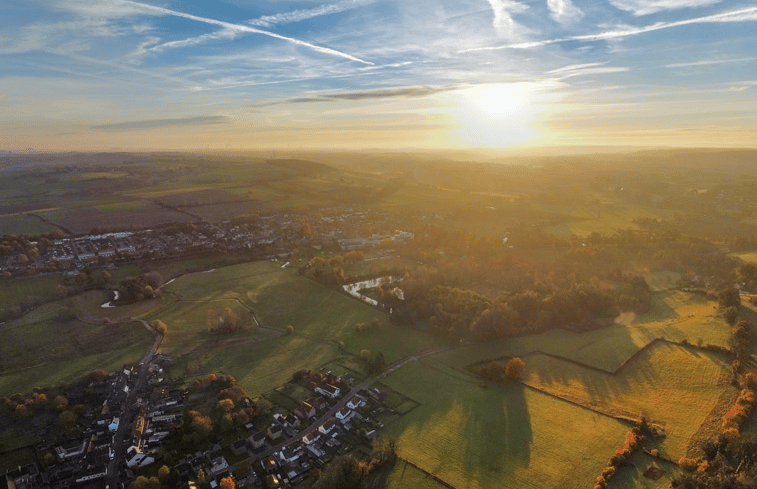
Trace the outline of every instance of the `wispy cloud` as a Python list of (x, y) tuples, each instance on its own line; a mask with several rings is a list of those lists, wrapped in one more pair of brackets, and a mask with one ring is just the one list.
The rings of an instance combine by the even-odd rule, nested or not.
[(565, 79), (578, 76), (596, 75), (628, 72), (631, 69), (627, 67), (612, 67), (602, 66), (606, 63), (588, 63), (584, 64), (571, 65), (546, 72), (548, 74), (559, 75), (560, 79)]
[(527, 5), (510, 0), (488, 0), (493, 12), (493, 25), (498, 31), (509, 35), (513, 34), (515, 29), (518, 26), (511, 15), (526, 11), (529, 7)]
[(222, 28), (221, 30), (192, 37), (163, 43), (152, 46), (146, 51), (153, 52), (160, 52), (166, 50), (166, 49), (190, 47), (200, 45), (211, 41), (224, 40), (230, 41), (236, 39), (240, 32), (226, 28)]
[(593, 34), (573, 36), (494, 46), (466, 49), (459, 52), (484, 51), (507, 49), (525, 49), (545, 46), (547, 45), (574, 41), (593, 42), (607, 40), (613, 40), (676, 27), (696, 24), (742, 22), (757, 21), (757, 6), (743, 9), (723, 12), (706, 16), (670, 22), (660, 22), (646, 26), (634, 27), (626, 26)]
[(113, 131), (130, 130), (169, 127), (194, 126), (200, 125), (219, 124), (228, 122), (228, 118), (224, 116), (198, 116), (192, 117), (165, 119), (159, 119), (135, 121), (91, 126), (90, 129), (95, 130)]
[(310, 19), (321, 16), (335, 14), (373, 3), (373, 0), (350, 0), (331, 4), (326, 4), (310, 9), (304, 9), (264, 16), (248, 21), (248, 24), (259, 27), (271, 27), (277, 24), (283, 24), (297, 22)]
[(667, 10), (686, 8), (703, 7), (719, 3), (723, 0), (609, 0), (612, 5), (619, 9), (630, 12), (637, 16), (647, 15)]
[(416, 87), (406, 87), (386, 89), (382, 89), (328, 93), (320, 93), (312, 96), (298, 97), (262, 104), (265, 106), (299, 103), (330, 102), (336, 100), (371, 100), (401, 98), (419, 98), (441, 93), (460, 89), (459, 86), (436, 87), (422, 86)]
[(702, 60), (690, 62), (686, 62), (674, 63), (665, 65), (666, 68), (677, 68), (688, 67), (705, 66), (722, 64), (733, 63), (745, 62), (750, 61), (757, 59), (757, 58), (753, 57), (747, 57), (749, 58), (727, 59), (718, 59)]
[(572, 3), (570, 0), (548, 0), (547, 2), (551, 18), (558, 23), (564, 25), (574, 24), (580, 20), (584, 15), (583, 11)]
[(317, 45), (291, 37), (281, 35), (271, 32), (241, 24), (236, 24), (205, 17), (199, 16), (165, 8), (131, 1), (132, 0), (121, 0), (122, 2), (139, 7), (148, 12), (158, 13), (187, 19), (212, 25), (221, 26), (226, 30), (241, 34), (258, 34), (282, 40), (305, 47), (317, 52), (350, 60), (369, 65), (373, 63), (340, 51), (322, 46)]

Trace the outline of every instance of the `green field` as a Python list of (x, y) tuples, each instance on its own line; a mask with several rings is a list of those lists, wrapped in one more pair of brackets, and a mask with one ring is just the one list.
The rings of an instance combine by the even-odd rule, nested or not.
[(38, 298), (40, 302), (47, 301), (54, 297), (56, 293), (55, 288), (61, 281), (59, 276), (45, 276), (41, 277), (19, 278), (5, 280), (0, 280), (0, 309), (5, 310), (18, 305), (28, 298)]
[(385, 432), (398, 441), (398, 454), (456, 488), (546, 488), (565, 489), (590, 487), (618, 445), (622, 442), (628, 427), (622, 423), (515, 384), (482, 386), (480, 381), (451, 370), (432, 360), (424, 360), (407, 366), (386, 378), (385, 382), (392, 388), (420, 402), (420, 406), (386, 426)]
[(615, 375), (611, 375), (558, 359), (542, 355), (523, 357), (526, 364), (525, 383), (555, 395), (606, 413), (637, 417), (642, 415), (664, 426), (667, 436), (660, 444), (660, 453), (666, 457), (675, 460), (685, 455), (689, 442), (705, 420), (721, 394), (733, 389), (727, 382), (728, 359), (723, 355), (666, 343), (656, 343), (632, 359)]
[(438, 482), (432, 477), (402, 460), (399, 459), (390, 465), (383, 467), (372, 474), (364, 484), (365, 489), (446, 489), (445, 485)]
[[(357, 355), (363, 349), (382, 352), (388, 364), (407, 355), (441, 344), (440, 340), (424, 333), (397, 326), (388, 322), (384, 314), (346, 295), (300, 276), (292, 269), (282, 269), (280, 263), (265, 261), (229, 266), (210, 271), (187, 274), (166, 286), (163, 298), (140, 315), (148, 320), (161, 319), (169, 326), (161, 350), (176, 357), (175, 375), (186, 375), (188, 379), (215, 370), (234, 375), (252, 396), (267, 392), (287, 382), (295, 371), (304, 368), (316, 368), (342, 355), (336, 341), (344, 341), (346, 353)], [(248, 331), (216, 337), (208, 332), (207, 310), (229, 307), (243, 315), (247, 307), (253, 311), (261, 326), (254, 324)], [(379, 319), (379, 329), (363, 334), (356, 333), (356, 326), (374, 318)], [(285, 334), (289, 324), (295, 329), (292, 335)], [(117, 308), (106, 313), (113, 314), (119, 312)]]
[(25, 214), (8, 214), (0, 216), (0, 235), (5, 235), (14, 234), (18, 235), (25, 234), (31, 236), (35, 236), (56, 231), (57, 227), (47, 223), (36, 217)]
[(609, 372), (614, 372), (639, 350), (656, 339), (663, 338), (677, 342), (685, 340), (693, 344), (711, 344), (726, 347), (731, 334), (730, 329), (723, 319), (716, 315), (716, 304), (697, 295), (676, 291), (653, 294), (651, 311), (641, 315), (626, 314), (618, 317), (615, 325), (584, 333), (577, 333), (556, 329), (539, 334), (507, 339), (503, 341), (466, 346), (438, 356), (454, 367), (463, 368), (471, 363), (503, 356), (517, 356), (539, 351), (562, 357)]
[[(672, 480), (682, 472), (677, 466), (660, 459), (654, 459), (643, 453), (637, 453), (631, 461), (632, 465), (622, 468), (612, 479), (608, 486), (612, 489), (670, 489)], [(650, 466), (654, 466), (663, 470), (664, 474), (656, 481), (643, 475)]]

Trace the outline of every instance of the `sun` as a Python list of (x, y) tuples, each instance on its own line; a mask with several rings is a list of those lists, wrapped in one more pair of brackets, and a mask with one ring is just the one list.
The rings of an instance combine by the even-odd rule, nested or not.
[(454, 116), (457, 126), (457, 137), (465, 144), (479, 147), (504, 148), (515, 146), (537, 139), (539, 135), (533, 126), (538, 114), (544, 110), (543, 95), (540, 91), (541, 87), (532, 83), (510, 83), (508, 84), (491, 84), (461, 89), (455, 95), (457, 106)]

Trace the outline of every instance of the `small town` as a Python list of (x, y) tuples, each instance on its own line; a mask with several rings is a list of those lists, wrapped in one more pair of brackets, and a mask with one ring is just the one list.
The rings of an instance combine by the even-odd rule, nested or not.
[[(361, 382), (348, 373), (336, 376), (332, 372), (316, 373), (311, 371), (294, 374), (297, 379), (320, 378), (319, 382), (299, 382), (304, 386), (314, 386), (312, 396), (290, 411), (279, 405), (266, 406), (265, 411), (243, 425), (244, 436), (235, 438), (216, 436), (207, 442), (205, 450), (182, 454), (175, 466), (157, 474), (168, 487), (195, 488), (200, 482), (212, 488), (221, 487), (224, 479), (233, 477), (237, 487), (288, 487), (308, 477), (313, 469), (321, 469), (336, 456), (360, 450), (370, 450), (371, 442), (378, 438), (383, 425), (374, 415), (393, 409), (386, 404), (386, 394), (376, 387), (370, 387), (371, 380)], [(192, 396), (191, 389), (173, 390), (167, 374), (173, 362), (169, 356), (155, 353), (146, 363), (125, 367), (117, 372), (93, 372), (86, 381), (68, 390), (67, 402), (84, 407), (75, 425), (79, 434), (76, 438), (45, 439), (36, 448), (39, 453), (51, 454), (45, 471), (33, 462), (2, 475), (3, 487), (22, 489), (61, 489), (101, 482), (107, 487), (125, 487), (144, 473), (154, 472), (161, 448), (176, 437), (187, 413)], [(246, 396), (238, 399), (240, 407), (254, 408), (254, 401)]]

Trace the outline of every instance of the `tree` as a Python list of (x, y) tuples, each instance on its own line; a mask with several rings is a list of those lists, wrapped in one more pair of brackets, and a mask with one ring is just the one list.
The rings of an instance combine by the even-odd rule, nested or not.
[(506, 365), (505, 370), (505, 375), (507, 379), (512, 380), (516, 380), (521, 377), (525, 370), (525, 363), (518, 357), (514, 357), (509, 360)]
[(737, 308), (741, 304), (739, 292), (735, 288), (731, 287), (726, 287), (718, 292), (718, 302), (721, 308), (726, 309), (724, 308), (733, 307)]
[(158, 471), (158, 478), (162, 484), (166, 484), (169, 482), (171, 474), (171, 470), (167, 465), (163, 465)]
[(167, 330), (167, 325), (161, 320), (155, 320), (152, 325), (154, 329), (160, 333), (161, 334), (165, 334)]
[(236, 487), (234, 480), (230, 477), (226, 477), (221, 479), (220, 484), (220, 488), (223, 489), (235, 489)]
[(294, 332), (294, 327), (292, 325), (288, 325), (286, 329), (286, 331), (288, 335), (292, 335)]
[(368, 468), (365, 463), (351, 456), (340, 456), (334, 460), (322, 474), (318, 480), (313, 486), (314, 489), (357, 489), (368, 474)]
[(232, 399), (226, 398), (218, 401), (217, 406), (219, 408), (224, 412), (227, 413), (231, 412), (235, 407), (234, 401)]
[(738, 317), (738, 310), (734, 306), (729, 306), (724, 309), (723, 314), (724, 318), (728, 324), (732, 326), (735, 324)]

